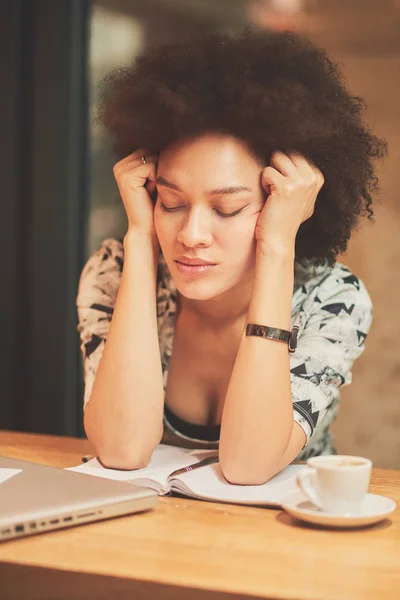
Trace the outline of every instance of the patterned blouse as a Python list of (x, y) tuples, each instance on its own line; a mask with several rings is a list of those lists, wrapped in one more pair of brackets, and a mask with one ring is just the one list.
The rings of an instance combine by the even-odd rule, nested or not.
[[(303, 429), (306, 435), (306, 444), (297, 458), (303, 460), (316, 455), (335, 453), (330, 427), (337, 415), (340, 397), (340, 388), (351, 383), (352, 378), (351, 371), (354, 360), (361, 355), (372, 320), (372, 304), (364, 284), (342, 264), (316, 266), (312, 261), (295, 262), (291, 325), (299, 326), (298, 345), (295, 352), (290, 355), (290, 372), (294, 419)], [(88, 401), (107, 337), (119, 287), (123, 266), (124, 254), (123, 241), (111, 238), (103, 241), (99, 249), (89, 258), (82, 271), (78, 287), (77, 306), (79, 323), (77, 329), (80, 334), (85, 386), (84, 403)], [(157, 317), (160, 352), (165, 393), (174, 334), (174, 322), (177, 299), (177, 290), (161, 252), (157, 276)], [(219, 426), (194, 425), (182, 420), (165, 407), (163, 443), (189, 447), (218, 448)]]

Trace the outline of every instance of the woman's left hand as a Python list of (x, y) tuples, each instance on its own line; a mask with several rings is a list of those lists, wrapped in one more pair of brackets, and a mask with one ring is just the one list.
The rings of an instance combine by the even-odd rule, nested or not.
[(277, 150), (272, 156), (270, 165), (263, 170), (261, 183), (268, 195), (262, 210), (258, 218), (255, 230), (255, 236), (260, 247), (267, 248), (272, 244), (277, 243), (281, 246), (286, 244), (293, 248), (298, 230), (301, 224), (312, 216), (317, 196), (324, 183), (324, 178), (320, 170), (302, 156), (298, 154), (291, 153), (287, 155)]

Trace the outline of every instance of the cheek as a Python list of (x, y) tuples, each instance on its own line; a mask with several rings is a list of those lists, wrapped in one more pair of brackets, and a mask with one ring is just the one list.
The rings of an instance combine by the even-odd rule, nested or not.
[(241, 254), (244, 258), (250, 254), (256, 249), (255, 227), (256, 227), (257, 217), (249, 217), (251, 218), (238, 220), (232, 227), (226, 229), (223, 233), (221, 231), (220, 243), (224, 248), (233, 252), (233, 254)]
[(243, 223), (241, 227), (236, 227), (226, 236), (224, 240), (220, 240), (218, 244), (222, 251), (221, 253), (224, 258), (225, 265), (231, 268), (236, 275), (234, 276), (240, 279), (253, 270), (256, 259), (256, 248), (255, 225), (243, 227)]

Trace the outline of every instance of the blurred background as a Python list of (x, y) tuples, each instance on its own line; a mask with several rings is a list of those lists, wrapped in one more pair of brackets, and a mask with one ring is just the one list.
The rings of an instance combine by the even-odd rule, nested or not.
[(93, 124), (102, 77), (113, 68), (129, 63), (138, 51), (160, 41), (189, 39), (195, 33), (212, 29), (235, 32), (249, 22), (266, 31), (293, 29), (325, 48), (341, 66), (352, 94), (364, 97), (368, 105), (367, 120), (374, 132), (388, 140), (389, 156), (379, 170), (381, 189), (374, 225), (365, 222), (354, 235), (347, 253), (339, 258), (365, 282), (374, 303), (374, 321), (364, 354), (354, 366), (352, 385), (343, 389), (341, 407), (334, 429), (338, 452), (369, 456), (379, 467), (400, 468), (400, 354), (399, 350), (400, 314), (397, 309), (400, 299), (400, 212), (398, 198), (398, 161), (400, 157), (400, 0), (92, 0), (1, 0), (0, 9), (1, 79), (3, 86), (0, 102), (2, 153), (2, 217), (0, 222), (2, 338), (0, 428), (64, 435), (83, 435), (82, 422), (83, 381), (75, 305), (78, 278), (84, 262), (105, 237), (122, 237), (127, 227), (122, 205), (116, 203), (117, 189), (111, 169), (115, 161), (106, 132)]

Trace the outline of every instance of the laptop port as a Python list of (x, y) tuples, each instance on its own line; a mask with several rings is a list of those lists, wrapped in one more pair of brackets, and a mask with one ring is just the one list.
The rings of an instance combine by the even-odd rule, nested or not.
[(65, 517), (64, 520), (63, 518), (64, 522), (69, 522), (73, 520), (73, 517), (71, 516), (67, 516), (69, 517)]
[(16, 533), (20, 533), (24, 532), (24, 525), (20, 524), (20, 525), (15, 526), (15, 531)]
[(52, 519), (54, 520), (50, 520), (50, 524), (55, 525), (53, 524), (57, 524), (59, 523), (59, 519)]
[(30, 522), (30, 529), (36, 529), (36, 522), (32, 522), (31, 524)]

